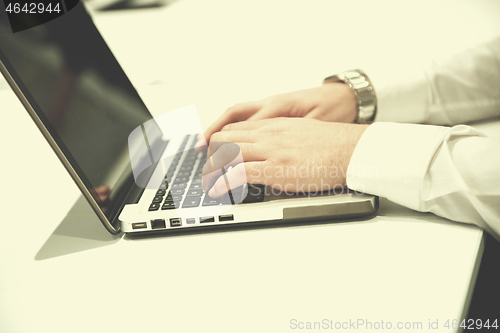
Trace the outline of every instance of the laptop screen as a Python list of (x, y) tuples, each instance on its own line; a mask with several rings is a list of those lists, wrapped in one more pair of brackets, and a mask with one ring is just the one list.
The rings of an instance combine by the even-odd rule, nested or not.
[(115, 220), (123, 204), (125, 196), (134, 184), (128, 152), (128, 136), (138, 126), (152, 118), (150, 114), (92, 22), (83, 5), (79, 3), (75, 8), (62, 16), (44, 24), (20, 32), (12, 33), (5, 11), (0, 12), (0, 54), (1, 60), (29, 103), (110, 222)]

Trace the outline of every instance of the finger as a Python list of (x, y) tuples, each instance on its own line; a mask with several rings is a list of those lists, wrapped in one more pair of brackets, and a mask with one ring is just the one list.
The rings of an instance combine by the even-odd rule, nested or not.
[[(210, 146), (214, 143), (230, 142), (235, 143), (252, 143), (256, 141), (257, 137), (257, 133), (248, 129), (243, 130), (226, 130), (219, 132), (213, 134), (210, 140)], [(229, 127), (235, 125), (233, 124), (227, 126)], [(256, 129), (256, 127), (252, 129)]]
[(209, 158), (203, 166), (202, 175), (202, 188), (204, 191), (208, 191), (222, 174), (222, 168), (226, 168), (232, 166), (245, 162), (254, 162), (265, 161), (272, 153), (262, 145), (252, 144), (238, 144), (241, 153), (236, 157), (230, 161), (231, 157), (224, 154), (220, 155), (218, 151), (211, 156)]
[(212, 187), (208, 192), (208, 195), (212, 198), (219, 198), (230, 190), (243, 185), (246, 183), (259, 184), (267, 184), (268, 179), (264, 176), (273, 174), (274, 167), (267, 162), (248, 162), (239, 164), (231, 169), (223, 176), (219, 177)]
[(226, 110), (205, 132), (205, 139), (208, 144), (211, 136), (215, 133), (221, 130), (224, 126), (228, 124), (245, 120), (258, 111), (262, 106), (262, 101), (253, 101), (251, 102), (241, 103), (234, 106)]
[(337, 117), (340, 116), (340, 115), (338, 111), (333, 112), (320, 107), (315, 107), (317, 108), (314, 108), (303, 117), (306, 118), (321, 120), (324, 121), (336, 121), (343, 122), (341, 118)]
[(205, 139), (204, 134), (200, 133), (199, 133), (197, 137), (197, 141), (195, 144), (194, 148), (197, 152), (201, 152), (205, 150), (207, 147), (207, 143)]
[[(211, 154), (207, 156), (208, 159), (206, 165), (207, 168), (204, 167), (204, 171), (212, 172), (218, 169), (239, 163), (243, 162), (240, 146), (236, 144), (232, 143), (221, 143), (215, 142), (210, 144), (209, 148), (209, 154)], [(214, 152), (212, 149), (212, 147), (220, 146)], [(210, 168), (207, 167), (210, 166)]]
[(249, 162), (264, 161), (269, 158), (272, 154), (272, 150), (265, 146), (260, 144), (252, 143), (239, 143), (238, 145), (241, 151), (242, 157), (244, 162)]
[(234, 189), (243, 185), (247, 183), (247, 179), (244, 164), (239, 164), (233, 168), (217, 179), (208, 193), (211, 198), (217, 198), (225, 194), (230, 190)]
[(258, 120), (250, 120), (229, 124), (223, 127), (220, 132), (213, 134), (215, 135), (219, 135), (219, 133), (223, 133), (233, 131), (246, 131), (255, 139), (256, 134), (252, 132), (252, 131), (274, 122), (277, 119), (262, 119)]
[(321, 118), (320, 116), (325, 113), (323, 110), (317, 107), (315, 108), (314, 108), (305, 115), (304, 114), (304, 118), (320, 119)]
[(239, 146), (235, 144), (229, 143), (224, 143), (213, 155), (209, 156), (207, 161), (203, 167), (202, 174), (202, 189), (206, 191), (213, 186), (214, 183), (221, 174), (230, 167), (234, 166), (240, 163), (243, 163), (243, 158)]
[(281, 107), (276, 105), (277, 104), (267, 104), (247, 119), (250, 120), (259, 120), (273, 118), (277, 117), (281, 115), (284, 115)]
[[(208, 158), (207, 163), (209, 164), (213, 164), (213, 169), (219, 168), (225, 166), (234, 165), (238, 162), (242, 162), (263, 161), (267, 159), (273, 155), (273, 150), (269, 148), (269, 145), (265, 145), (254, 143), (240, 143), (236, 144), (230, 143), (231, 144), (237, 146), (239, 150), (238, 152), (221, 152), (222, 148), (215, 151), (215, 152), (210, 148), (211, 154)], [(242, 156), (241, 160), (236, 159), (236, 154), (240, 154), (240, 151)], [(215, 145), (215, 143), (211, 143), (211, 147)], [(225, 147), (222, 149), (227, 150), (228, 148)], [(205, 170), (213, 171), (208, 169)]]

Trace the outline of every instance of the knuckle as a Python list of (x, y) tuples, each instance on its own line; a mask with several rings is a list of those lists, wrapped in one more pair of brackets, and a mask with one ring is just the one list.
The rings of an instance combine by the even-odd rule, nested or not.
[(236, 109), (237, 110), (238, 109), (241, 104), (242, 103), (239, 103), (235, 104), (227, 109), (226, 109), (225, 113), (228, 114), (234, 113)]
[(222, 131), (229, 131), (233, 128), (233, 124), (227, 124), (223, 126), (221, 130)]
[(210, 140), (212, 142), (220, 142), (222, 138), (222, 136), (221, 132), (216, 132), (211, 135)]
[(245, 102), (241, 103), (239, 103), (235, 104), (226, 110), (226, 113), (230, 115), (236, 115), (241, 112), (245, 110), (247, 106), (247, 103)]

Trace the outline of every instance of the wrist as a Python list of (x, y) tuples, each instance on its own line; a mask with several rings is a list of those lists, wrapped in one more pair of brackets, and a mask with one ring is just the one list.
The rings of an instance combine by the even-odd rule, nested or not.
[(350, 123), (354, 123), (358, 114), (358, 108), (356, 96), (351, 88), (346, 84), (339, 82), (324, 82), (320, 88), (323, 92), (326, 100), (329, 100), (329, 112), (332, 118), (329, 120), (332, 121)]
[(337, 133), (333, 137), (334, 142), (332, 142), (332, 146), (337, 146), (337, 149), (334, 149), (331, 158), (331, 165), (337, 165), (341, 171), (338, 175), (338, 184), (346, 187), (346, 177), (348, 168), (357, 146), (363, 135), (369, 126), (372, 126), (369, 124), (346, 124), (332, 123), (330, 129), (330, 133)]
[(348, 159), (347, 163), (349, 164), (350, 160), (359, 141), (366, 130), (370, 125), (371, 124), (354, 124), (350, 126), (350, 131), (349, 129), (348, 135), (350, 139), (350, 143), (348, 147), (348, 154), (347, 152)]
[(357, 116), (355, 122), (358, 123), (371, 123), (375, 117), (377, 109), (377, 99), (373, 85), (371, 81), (364, 71), (359, 69), (355, 69), (336, 74), (325, 78), (323, 82), (330, 83), (342, 83), (348, 86), (354, 92), (357, 103)]

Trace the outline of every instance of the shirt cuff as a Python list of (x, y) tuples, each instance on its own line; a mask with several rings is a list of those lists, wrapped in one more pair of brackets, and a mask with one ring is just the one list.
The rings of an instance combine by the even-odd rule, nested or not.
[(449, 131), (447, 127), (424, 125), (385, 123), (371, 124), (365, 131), (359, 141), (351, 158), (346, 177), (347, 185), (351, 190), (381, 196), (401, 205), (417, 210), (422, 210), (420, 196), (423, 185), (424, 178), (434, 155)]
[(427, 121), (428, 115), (428, 111), (431, 99), (431, 90), (424, 66), (415, 66), (415, 68), (395, 68), (389, 71), (385, 68), (363, 68), (370, 78), (377, 96), (377, 113), (374, 121), (386, 122), (413, 123), (423, 123)]

